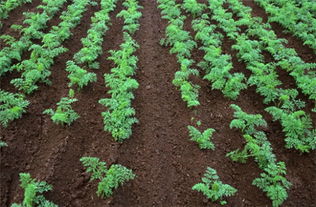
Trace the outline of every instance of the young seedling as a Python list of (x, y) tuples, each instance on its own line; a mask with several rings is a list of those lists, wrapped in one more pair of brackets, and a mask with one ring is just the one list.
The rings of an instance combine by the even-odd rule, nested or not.
[(210, 149), (214, 150), (215, 148), (214, 144), (211, 142), (212, 136), (212, 134), (216, 131), (212, 128), (206, 129), (202, 134), (199, 130), (192, 126), (188, 126), (189, 134), (189, 135), (191, 138), (190, 140), (197, 142), (199, 145), (200, 149)]
[(37, 181), (34, 179), (30, 177), (32, 176), (28, 173), (20, 173), (20, 179), (21, 185), (19, 185), (23, 188), (24, 192), (24, 198), (22, 204), (17, 204), (15, 203), (10, 206), (13, 207), (58, 207), (58, 205), (54, 204), (54, 203), (47, 200), (45, 198), (42, 194), (45, 192), (50, 191), (52, 190), (52, 186), (43, 181)]
[(74, 121), (80, 117), (72, 108), (71, 104), (77, 101), (77, 99), (73, 98), (74, 96), (74, 91), (71, 89), (69, 92), (69, 97), (63, 97), (57, 104), (57, 108), (55, 112), (53, 109), (48, 109), (43, 112), (45, 114), (46, 114), (50, 115), (53, 122), (57, 124), (67, 124), (69, 125)]
[(99, 161), (99, 158), (91, 157), (82, 157), (80, 160), (86, 169), (86, 173), (91, 173), (91, 181), (94, 180), (100, 180), (99, 184), (98, 185), (97, 195), (100, 197), (105, 198), (112, 196), (114, 190), (125, 183), (126, 182), (135, 178), (135, 174), (129, 169), (121, 165), (117, 164), (115, 164), (111, 165), (109, 169), (107, 168), (106, 163), (106, 162)]
[(223, 184), (220, 180), (220, 179), (215, 169), (208, 167), (207, 168), (206, 173), (205, 173), (203, 178), (202, 179), (202, 183), (195, 184), (192, 188), (194, 190), (201, 192), (209, 199), (214, 202), (219, 201), (221, 205), (224, 205), (228, 203), (222, 198), (224, 197), (233, 196), (237, 191), (238, 190), (227, 184)]

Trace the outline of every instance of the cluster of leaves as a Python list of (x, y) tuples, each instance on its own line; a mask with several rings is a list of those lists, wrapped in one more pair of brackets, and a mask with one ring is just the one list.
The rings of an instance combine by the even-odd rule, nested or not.
[(142, 14), (137, 10), (141, 9), (137, 0), (126, 0), (123, 4), (126, 9), (123, 10), (116, 16), (123, 17), (124, 21), (123, 31), (123, 42), (120, 46), (120, 50), (110, 50), (111, 55), (108, 59), (113, 61), (117, 67), (112, 68), (110, 74), (105, 74), (104, 77), (106, 86), (111, 89), (107, 93), (112, 96), (109, 98), (100, 99), (99, 103), (107, 107), (107, 111), (101, 113), (104, 120), (104, 130), (110, 132), (115, 140), (121, 142), (131, 136), (132, 132), (132, 124), (139, 122), (135, 117), (135, 110), (132, 106), (132, 100), (134, 99), (133, 90), (137, 89), (139, 85), (137, 81), (131, 77), (136, 73), (138, 58), (133, 54), (139, 46), (132, 37), (132, 36), (139, 27), (138, 21)]
[(103, 37), (106, 31), (109, 29), (107, 25), (110, 23), (110, 18), (109, 13), (115, 9), (117, 0), (101, 0), (101, 10), (95, 13), (91, 20), (92, 23), (90, 28), (87, 33), (88, 33), (87, 37), (81, 39), (82, 44), (83, 48), (74, 55), (74, 59), (77, 64), (87, 64), (88, 68), (99, 69), (99, 64), (96, 60), (101, 53), (102, 55), (102, 47)]
[(165, 46), (171, 46), (170, 53), (172, 54), (176, 54), (177, 60), (180, 65), (180, 70), (175, 73), (175, 77), (173, 83), (175, 86), (180, 88), (181, 94), (182, 99), (186, 102), (188, 107), (196, 106), (200, 104), (198, 100), (198, 91), (200, 87), (196, 84), (189, 81), (190, 75), (197, 76), (199, 75), (199, 71), (190, 67), (195, 62), (191, 57), (191, 52), (197, 45), (188, 32), (183, 29), (184, 24), (185, 16), (181, 15), (180, 5), (172, 0), (158, 0), (159, 6), (158, 6), (161, 10), (162, 18), (168, 20), (168, 25), (166, 29), (166, 38), (161, 40), (161, 44)]
[(57, 207), (59, 206), (50, 201), (46, 200), (46, 199), (42, 194), (44, 193), (52, 190), (52, 186), (43, 181), (37, 181), (31, 177), (32, 176), (28, 173), (19, 173), (21, 185), (24, 191), (24, 198), (22, 204), (17, 204), (15, 203), (10, 206), (13, 207)]
[(74, 121), (80, 117), (72, 108), (71, 104), (78, 101), (75, 97), (74, 99), (74, 91), (71, 89), (70, 88), (68, 97), (63, 97), (57, 104), (57, 108), (55, 112), (53, 109), (47, 109), (42, 113), (50, 115), (53, 122), (57, 124), (67, 124), (69, 125)]
[(280, 120), (281, 124), (283, 128), (283, 132), (285, 133), (286, 139), (285, 138), (287, 148), (294, 148), (302, 152), (308, 152), (316, 149), (316, 131), (313, 127), (311, 118), (302, 110), (295, 111), (289, 113), (286, 109), (281, 109), (273, 106), (268, 108), (265, 110), (273, 116), (274, 120)]
[(235, 188), (227, 184), (223, 184), (218, 175), (215, 169), (209, 167), (208, 166), (201, 183), (195, 184), (192, 188), (192, 189), (202, 193), (209, 199), (214, 202), (215, 201), (219, 201), (221, 205), (225, 205), (227, 202), (222, 198), (224, 197), (233, 196), (237, 191)]
[(210, 149), (214, 150), (215, 149), (215, 145), (211, 142), (212, 134), (216, 131), (212, 128), (210, 128), (206, 129), (202, 134), (199, 130), (192, 126), (189, 126), (187, 127), (189, 131), (189, 135), (191, 138), (191, 140), (197, 142), (199, 145), (200, 149)]
[[(30, 3), (33, 1), (31, 0), (6, 0), (6, 1), (4, 0), (4, 1), (0, 3), (0, 20), (3, 19), (9, 18), (8, 17), (9, 12), (22, 5), (25, 3)], [(1, 22), (0, 25), (1, 27)]]
[(269, 22), (277, 22), (293, 34), (303, 40), (305, 44), (311, 47), (316, 53), (316, 20), (314, 17), (314, 15), (307, 10), (296, 6), (294, 1), (280, 0), (255, 0), (259, 5), (264, 8), (269, 15)]
[[(209, 20), (209, 15), (203, 14), (198, 18), (192, 21), (192, 28), (196, 33), (195, 40), (201, 41), (202, 45), (199, 49), (205, 52), (203, 59), (205, 59), (198, 64), (207, 74), (203, 78), (212, 82), (212, 89), (216, 89), (221, 90), (226, 97), (236, 100), (241, 90), (248, 88), (245, 82), (245, 76), (241, 73), (235, 73), (231, 74), (230, 71), (233, 67), (232, 65), (231, 56), (226, 54), (222, 53), (221, 47), (223, 36), (219, 33), (214, 31), (216, 28), (216, 26), (211, 24)], [(185, 3), (183, 6), (194, 15), (196, 15), (196, 11), (194, 9), (190, 9), (191, 7), (196, 8), (204, 7), (199, 5), (195, 0), (190, 0), (190, 7), (188, 9)], [(194, 1), (196, 4), (195, 6)]]
[(72, 4), (69, 5), (66, 11), (64, 11), (60, 17), (61, 21), (58, 26), (53, 26), (49, 33), (44, 35), (42, 41), (42, 45), (35, 44), (30, 47), (31, 54), (30, 59), (25, 60), (15, 66), (20, 71), (22, 71), (22, 74), (20, 78), (14, 79), (11, 82), (19, 89), (23, 91), (28, 94), (32, 93), (34, 90), (38, 89), (37, 82), (41, 82), (49, 84), (50, 82), (48, 79), (51, 73), (50, 68), (54, 62), (54, 58), (68, 50), (61, 45), (64, 41), (72, 36), (71, 30), (79, 24), (84, 13), (87, 9), (88, 4), (92, 4), (96, 2), (93, 1), (85, 0), (74, 0)]
[(117, 164), (112, 164), (107, 170), (106, 162), (99, 161), (99, 158), (91, 157), (82, 157), (80, 160), (86, 169), (86, 173), (91, 173), (91, 181), (94, 180), (101, 180), (98, 184), (97, 194), (99, 197), (106, 198), (110, 197), (113, 193), (113, 191), (126, 182), (135, 178), (135, 174), (129, 169), (121, 165)]
[[(251, 40), (250, 36), (259, 31), (263, 34), (270, 34), (270, 32), (266, 29), (264, 24), (262, 24), (261, 19), (253, 18), (251, 16), (251, 8), (244, 6), (241, 2), (234, 0), (228, 0), (230, 9), (239, 17), (239, 21), (234, 21), (232, 17), (234, 15), (222, 8), (222, 12), (217, 12), (220, 8), (213, 5), (209, 6), (215, 14), (211, 17), (219, 22), (219, 27), (225, 31), (231, 39), (235, 40), (236, 42), (232, 47), (237, 51), (237, 55), (242, 61), (246, 63), (246, 68), (252, 72), (251, 76), (248, 80), (248, 84), (256, 86), (256, 91), (264, 97), (264, 103), (275, 103), (286, 115), (280, 117), (280, 123), (286, 123), (286, 117), (291, 116), (299, 109), (304, 108), (304, 102), (297, 99), (298, 91), (295, 89), (283, 89), (279, 87), (281, 83), (278, 79), (276, 71), (276, 64), (270, 63), (265, 63), (262, 53), (263, 49), (266, 48), (265, 42), (262, 40)], [(297, 120), (301, 129), (305, 132), (301, 134), (300, 140), (308, 140), (304, 143), (310, 143), (313, 139), (314, 133), (309, 126), (303, 123), (303, 120)], [(242, 25), (249, 28), (246, 34), (239, 34), (237, 28)], [(297, 140), (297, 143), (302, 143), (294, 133), (287, 133), (290, 137), (285, 140)], [(294, 145), (287, 145), (295, 148), (301, 151), (307, 151), (300, 145), (292, 146)], [(283, 40), (277, 40), (272, 43), (270, 49), (275, 44), (282, 44)], [(253, 25), (257, 25), (257, 27), (262, 29), (257, 31)], [(264, 39), (262, 34), (262, 39), (270, 40), (266, 35)], [(309, 144), (309, 149), (313, 149), (315, 147)], [(228, 23), (232, 26), (228, 29), (227, 29)], [(304, 116), (308, 117), (303, 110)], [(282, 128), (287, 128), (284, 124)], [(220, 6), (218, 2), (216, 6)], [(231, 29), (236, 28), (235, 31)]]
[(235, 118), (230, 124), (230, 128), (235, 128), (239, 129), (243, 132), (246, 143), (242, 151), (238, 149), (227, 154), (227, 156), (231, 158), (234, 161), (245, 163), (249, 157), (253, 157), (258, 164), (258, 166), (265, 172), (260, 174), (260, 178), (256, 178), (253, 182), (253, 184), (263, 190), (272, 201), (273, 207), (279, 206), (287, 199), (288, 195), (287, 190), (290, 188), (291, 184), (284, 176), (286, 175), (286, 168), (284, 162), (277, 162), (275, 154), (272, 152), (272, 148), (270, 143), (267, 138), (264, 132), (256, 129), (259, 127), (267, 127), (267, 124), (260, 114), (247, 114), (246, 112), (242, 111), (240, 107), (236, 105), (230, 105), (235, 110), (234, 117)]
[(29, 103), (26, 99), (25, 101), (24, 95), (12, 93), (1, 90), (0, 91), (0, 124), (5, 127), (7, 126), (10, 121), (20, 118), (22, 114), (26, 112), (26, 108), (28, 107)]
[(68, 87), (73, 87), (75, 84), (80, 89), (87, 85), (91, 82), (96, 82), (97, 78), (95, 73), (88, 72), (88, 71), (78, 66), (75, 62), (71, 61), (67, 61), (66, 64), (67, 65), (66, 70), (70, 74), (66, 77), (68, 77), (70, 81), (68, 85), (70, 86)]
[[(316, 80), (315, 82), (316, 74), (314, 70), (313, 72), (313, 68), (316, 68), (316, 63), (307, 63), (302, 60), (293, 48), (287, 48), (284, 44), (287, 40), (278, 38), (272, 29), (269, 23), (263, 24), (261, 19), (251, 17), (251, 9), (243, 4), (237, 0), (229, 0), (231, 10), (238, 16), (242, 19), (240, 21), (243, 25), (248, 27), (247, 34), (251, 39), (255, 38), (260, 40), (259, 41), (262, 46), (262, 50), (266, 50), (268, 52), (273, 56), (276, 61), (276, 65), (289, 72), (296, 82), (298, 87), (302, 90), (302, 92), (315, 102), (315, 111), (316, 109)], [(284, 18), (288, 18), (286, 14)]]
[(4, 47), (0, 52), (0, 76), (5, 74), (5, 73), (14, 69), (15, 68), (11, 66), (14, 60), (21, 61), (21, 57), (23, 52), (27, 50), (33, 43), (31, 40), (36, 39), (40, 39), (44, 36), (43, 29), (45, 29), (48, 21), (53, 18), (62, 7), (67, 0), (53, 0), (55, 1), (47, 0), (42, 0), (43, 4), (36, 7), (43, 12), (37, 13), (31, 12), (27, 12), (23, 13), (25, 17), (23, 24), (29, 25), (27, 27), (23, 27), (20, 25), (15, 25), (11, 26), (18, 29), (21, 34), (21, 38), (18, 40), (16, 40), (12, 37), (6, 37), (12, 40), (6, 42), (11, 46)]

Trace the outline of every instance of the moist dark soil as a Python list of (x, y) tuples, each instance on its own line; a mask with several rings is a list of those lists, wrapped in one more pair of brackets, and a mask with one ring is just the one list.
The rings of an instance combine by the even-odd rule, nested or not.
[[(248, 113), (261, 113), (268, 123), (269, 127), (265, 129), (278, 160), (287, 163), (287, 179), (293, 184), (288, 198), (282, 206), (295, 207), (310, 207), (315, 205), (316, 186), (316, 153), (301, 154), (296, 151), (285, 149), (284, 135), (279, 122), (273, 122), (271, 117), (263, 110), (268, 106), (263, 104), (263, 98), (256, 93), (254, 86), (244, 90), (236, 101), (225, 98), (220, 91), (210, 89), (210, 83), (201, 79), (193, 80), (201, 86), (199, 99), (202, 104), (195, 109), (188, 109), (180, 97), (180, 93), (172, 83), (175, 72), (180, 69), (175, 56), (169, 54), (169, 48), (160, 46), (159, 40), (164, 37), (167, 22), (161, 19), (160, 11), (155, 0), (139, 1), (143, 7), (140, 22), (141, 26), (135, 37), (140, 46), (136, 54), (139, 60), (136, 78), (140, 85), (136, 91), (133, 103), (139, 123), (134, 126), (131, 138), (121, 143), (116, 143), (109, 133), (103, 131), (103, 122), (101, 112), (107, 110), (97, 101), (107, 96), (107, 89), (104, 85), (103, 74), (109, 73), (114, 64), (107, 59), (110, 49), (118, 49), (122, 39), (122, 20), (114, 17), (122, 8), (122, 1), (119, 1), (117, 8), (111, 15), (112, 23), (104, 38), (103, 49), (104, 53), (98, 59), (101, 65), (100, 69), (92, 71), (97, 74), (97, 82), (88, 86), (76, 94), (79, 100), (73, 107), (82, 116), (69, 127), (64, 127), (54, 124), (48, 116), (42, 114), (43, 110), (55, 107), (60, 98), (67, 94), (67, 73), (64, 66), (82, 46), (80, 39), (86, 35), (91, 22), (90, 18), (100, 7), (89, 7), (82, 20), (81, 24), (73, 30), (73, 36), (62, 44), (70, 50), (57, 58), (52, 69), (52, 86), (41, 85), (40, 90), (26, 97), (31, 103), (26, 114), (20, 119), (13, 122), (6, 128), (0, 128), (0, 138), (7, 142), (9, 146), (1, 149), (0, 166), (0, 206), (8, 207), (13, 203), (22, 201), (23, 192), (19, 185), (19, 172), (28, 172), (34, 177), (52, 184), (54, 189), (46, 194), (46, 198), (61, 206), (86, 207), (102, 207), (106, 206), (121, 207), (129, 206), (138, 207), (143, 206), (184, 207), (220, 206), (210, 202), (200, 193), (191, 190), (192, 186), (200, 181), (207, 166), (216, 169), (222, 181), (238, 189), (236, 195), (227, 199), (229, 205), (238, 207), (271, 206), (271, 202), (261, 190), (251, 184), (262, 172), (254, 160), (250, 159), (246, 164), (235, 163), (225, 156), (230, 151), (243, 147), (244, 141), (241, 132), (228, 128), (234, 114), (229, 105), (235, 103)], [(83, 156), (96, 156), (109, 164), (118, 163), (132, 169), (137, 177), (115, 191), (114, 195), (108, 199), (101, 199), (96, 196), (97, 182), (89, 182), (89, 178), (79, 160)], [(216, 147), (214, 151), (199, 149), (196, 143), (189, 140), (187, 126), (194, 125), (199, 119), (202, 123), (200, 130), (212, 127), (217, 131), (212, 137)], [(293, 47), (305, 61), (316, 61), (314, 54), (295, 37), (284, 35), (280, 26), (274, 24), (273, 28), (279, 36), (289, 39), (288, 47)], [(234, 71), (250, 75), (243, 62), (238, 62), (235, 51), (231, 49), (232, 42), (226, 37), (223, 43), (223, 52), (232, 55)], [(0, 88), (15, 92), (15, 90), (9, 83), (11, 79), (21, 74), (13, 73), (0, 78)], [(245, 4), (252, 7), (254, 15), (266, 18), (266, 13), (252, 2), (244, 0)], [(281, 80), (284, 85), (294, 85), (292, 78), (285, 73)], [(196, 49), (193, 53), (193, 58), (198, 61), (202, 59), (203, 53)], [(20, 22), (20, 17), (12, 17), (5, 25)], [(59, 20), (55, 18), (50, 22), (49, 27), (58, 24)], [(185, 27), (193, 35), (189, 19)], [(33, 2), (32, 7), (22, 7), (24, 11), (34, 8), (38, 4)], [(312, 104), (308, 103), (306, 110), (310, 111)], [(314, 128), (316, 119), (313, 113)]]

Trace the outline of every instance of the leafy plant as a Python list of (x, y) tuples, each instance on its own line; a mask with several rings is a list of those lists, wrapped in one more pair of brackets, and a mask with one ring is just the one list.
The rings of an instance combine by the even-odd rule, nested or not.
[(252, 135), (256, 133), (256, 131), (255, 127), (260, 127), (258, 126), (267, 127), (267, 123), (266, 122), (262, 117), (262, 115), (258, 114), (255, 115), (246, 113), (243, 111), (241, 109), (238, 105), (232, 104), (229, 106), (235, 110), (234, 115), (235, 119), (230, 123), (230, 128), (235, 128), (243, 130), (241, 131), (247, 134)]
[(197, 142), (199, 145), (200, 149), (210, 149), (214, 150), (215, 148), (214, 144), (211, 142), (212, 134), (216, 131), (212, 128), (206, 129), (202, 134), (199, 130), (192, 126), (188, 126), (189, 134), (191, 138), (191, 140)]
[(115, 164), (111, 165), (109, 169), (107, 169), (106, 162), (99, 161), (99, 158), (91, 157), (82, 157), (80, 160), (86, 169), (86, 173), (91, 173), (91, 180), (100, 180), (99, 184), (98, 185), (97, 195), (100, 197), (105, 198), (112, 196), (114, 190), (125, 183), (126, 182), (135, 178), (135, 174), (133, 174), (132, 170), (129, 169), (121, 165), (117, 164)]
[(301, 110), (292, 112), (287, 112), (283, 109), (275, 107), (269, 107), (265, 110), (273, 116), (274, 120), (280, 120), (283, 127), (283, 131), (286, 136), (286, 140), (285, 138), (287, 148), (294, 148), (302, 152), (308, 152), (312, 150), (316, 149), (316, 130), (312, 126), (312, 122), (311, 117), (307, 116), (305, 112)]
[(194, 190), (201, 192), (209, 199), (214, 202), (215, 201), (219, 201), (221, 205), (224, 205), (228, 203), (222, 198), (224, 197), (233, 196), (237, 191), (236, 189), (231, 186), (227, 184), (223, 184), (220, 180), (220, 179), (215, 169), (208, 167), (207, 168), (206, 173), (205, 173), (203, 178), (202, 179), (202, 183), (195, 184), (192, 188)]
[(17, 204), (15, 203), (10, 206), (13, 207), (58, 207), (57, 205), (52, 202), (48, 201), (42, 194), (44, 193), (52, 190), (52, 186), (43, 181), (37, 181), (34, 179), (30, 177), (32, 176), (28, 173), (19, 173), (21, 185), (24, 191), (24, 198), (22, 204)]
[[(253, 185), (255, 185), (264, 191), (271, 200), (274, 207), (280, 206), (287, 197), (287, 191), (291, 185), (285, 177), (286, 173), (286, 168), (284, 163), (280, 162), (277, 163), (275, 154), (273, 154), (271, 145), (263, 131), (258, 131), (256, 128), (260, 126), (266, 126), (266, 122), (259, 116), (251, 114), (245, 114), (239, 107), (233, 106), (235, 110), (234, 119), (231, 123), (232, 127), (238, 128), (245, 132), (244, 136), (246, 143), (243, 150), (238, 149), (227, 154), (232, 160), (238, 162), (245, 163), (249, 157), (253, 157), (260, 167), (266, 173), (262, 173), (260, 178), (256, 178), (253, 182)], [(244, 121), (249, 120), (251, 121)]]
[(28, 107), (29, 103), (28, 101), (24, 99), (24, 95), (20, 94), (16, 94), (0, 90), (0, 122), (2, 126), (7, 127), (9, 122), (22, 116), (22, 114), (26, 112), (26, 108)]
[(79, 88), (80, 89), (87, 85), (91, 82), (96, 82), (97, 78), (95, 73), (90, 73), (83, 69), (77, 65), (72, 61), (67, 61), (66, 66), (67, 64), (66, 71), (67, 71), (71, 74), (67, 75), (70, 80), (69, 87), (72, 87), (73, 85), (77, 85)]
[(264, 170), (265, 172), (260, 174), (261, 178), (256, 178), (253, 182), (253, 184), (261, 189), (268, 194), (266, 195), (271, 198), (273, 207), (278, 207), (287, 199), (288, 195), (286, 190), (290, 188), (291, 184), (292, 183), (288, 182), (284, 176), (286, 175), (286, 168), (284, 163), (283, 162), (279, 162), (277, 163), (272, 163), (267, 166)]
[(57, 104), (57, 108), (55, 112), (53, 109), (47, 109), (42, 113), (50, 115), (53, 122), (57, 124), (67, 124), (69, 125), (74, 121), (80, 117), (72, 108), (71, 104), (79, 100), (75, 99), (77, 98), (72, 98), (74, 97), (74, 93), (72, 89), (69, 92), (69, 97), (63, 97)]

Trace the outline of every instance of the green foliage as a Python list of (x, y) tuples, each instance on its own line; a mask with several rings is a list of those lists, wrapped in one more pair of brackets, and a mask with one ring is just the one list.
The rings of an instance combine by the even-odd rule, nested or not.
[(21, 90), (25, 91), (27, 93), (31, 93), (39, 87), (35, 83), (42, 82), (48, 84), (51, 82), (47, 79), (51, 74), (50, 69), (54, 62), (54, 58), (68, 50), (61, 45), (64, 41), (72, 36), (71, 29), (75, 28), (80, 22), (84, 12), (87, 10), (87, 5), (91, 2), (88, 0), (74, 0), (67, 8), (67, 10), (63, 12), (59, 19), (63, 20), (57, 26), (53, 26), (51, 30), (42, 37), (42, 45), (32, 45), (29, 50), (31, 50), (31, 55), (30, 59), (24, 60), (15, 67), (22, 72), (22, 77), (11, 81), (15, 86)]
[(18, 29), (20, 33), (22, 33), (21, 37), (18, 41), (11, 42), (9, 47), (4, 47), (0, 52), (0, 76), (9, 71), (13, 70), (16, 67), (10, 67), (14, 60), (21, 61), (21, 54), (34, 44), (30, 39), (41, 39), (44, 34), (42, 30), (46, 28), (46, 23), (55, 16), (57, 12), (61, 9), (66, 0), (56, 0), (52, 1), (46, 0), (42, 0), (43, 4), (40, 5), (36, 8), (41, 9), (42, 13), (24, 12), (25, 19), (23, 23), (29, 26), (25, 27), (21, 25), (13, 25), (14, 29)]
[(206, 9), (206, 5), (204, 4), (199, 3), (195, 0), (184, 0), (182, 6), (186, 12), (190, 12), (194, 17), (201, 15), (204, 10)]
[(288, 182), (284, 176), (286, 175), (286, 168), (284, 163), (283, 162), (279, 162), (277, 163), (272, 163), (267, 166), (264, 170), (265, 172), (260, 174), (261, 178), (256, 178), (253, 182), (253, 184), (263, 190), (272, 201), (272, 205), (273, 207), (277, 207), (281, 205), (287, 198), (288, 196), (287, 191), (290, 187), (292, 183)]
[(316, 23), (316, 19), (314, 17), (313, 13), (311, 13), (307, 10), (303, 8), (297, 7), (292, 1), (288, 1), (274, 0), (275, 1), (267, 0), (269, 1), (263, 0), (255, 0), (269, 15), (269, 22), (277, 22), (285, 28), (291, 33), (303, 40), (305, 44), (313, 48), (316, 52), (316, 31), (315, 27)]
[(132, 35), (139, 29), (139, 19), (142, 15), (142, 13), (138, 11), (139, 9), (144, 8), (139, 5), (137, 0), (125, 0), (123, 3), (123, 5), (126, 9), (123, 10), (117, 14), (117, 17), (121, 17), (125, 20), (124, 21), (123, 31), (125, 31)]
[(199, 145), (200, 149), (210, 149), (214, 150), (215, 148), (214, 144), (211, 142), (212, 134), (216, 131), (212, 128), (206, 129), (202, 134), (199, 130), (192, 126), (188, 126), (189, 134), (189, 135), (191, 138), (191, 140), (197, 142)]
[(66, 71), (70, 73), (67, 77), (68, 77), (70, 81), (69, 86), (70, 87), (77, 85), (79, 88), (80, 89), (92, 82), (96, 82), (97, 78), (95, 73), (90, 73), (83, 69), (77, 65), (72, 61), (67, 61), (66, 66), (67, 64)]
[(97, 195), (100, 197), (105, 198), (112, 196), (114, 190), (128, 181), (133, 179), (135, 178), (135, 174), (129, 169), (121, 165), (117, 164), (112, 164), (108, 170), (105, 162), (103, 162), (99, 161), (99, 158), (91, 157), (82, 157), (80, 160), (87, 169), (86, 170), (87, 173), (92, 173), (91, 178), (91, 180), (100, 180), (99, 184), (98, 185)]
[(22, 114), (26, 112), (26, 108), (28, 107), (29, 103), (28, 101), (24, 99), (24, 95), (11, 93), (1, 90), (0, 91), (0, 122), (2, 126), (7, 127), (9, 122), (22, 116)]
[(312, 126), (312, 120), (304, 111), (300, 110), (292, 112), (288, 112), (282, 109), (275, 107), (269, 107), (265, 110), (273, 116), (274, 120), (280, 120), (284, 132), (286, 136), (286, 148), (294, 148), (302, 152), (308, 152), (312, 150), (316, 149), (316, 130)]
[(219, 176), (217, 174), (216, 170), (209, 167), (207, 167), (206, 173), (205, 173), (203, 178), (202, 179), (202, 183), (195, 184), (192, 188), (194, 190), (201, 192), (209, 199), (214, 202), (214, 201), (218, 201), (223, 205), (227, 203), (223, 198), (224, 197), (233, 196), (237, 191), (236, 189), (231, 186), (227, 184), (223, 184), (220, 180)]
[(286, 168), (284, 163), (280, 162), (277, 163), (275, 154), (273, 154), (271, 145), (263, 131), (259, 131), (255, 128), (261, 126), (266, 126), (266, 122), (262, 118), (260, 114), (260, 116), (249, 114), (242, 112), (240, 108), (235, 105), (231, 107), (233, 107), (236, 111), (234, 115), (235, 119), (231, 122), (231, 126), (241, 129), (242, 131), (246, 133), (244, 136), (246, 143), (243, 150), (238, 149), (227, 154), (233, 161), (244, 163), (247, 161), (248, 157), (253, 157), (260, 167), (266, 173), (262, 173), (260, 178), (256, 178), (252, 183), (263, 190), (272, 201), (273, 206), (276, 207), (282, 204), (287, 197), (287, 191), (291, 184), (287, 181), (285, 177), (286, 173)]
[(110, 74), (105, 74), (104, 78), (105, 80), (106, 86), (110, 88), (108, 92), (111, 96), (111, 98), (106, 98), (99, 100), (99, 103), (107, 107), (108, 111), (102, 112), (102, 114), (104, 121), (104, 130), (111, 132), (112, 135), (115, 140), (121, 142), (126, 139), (130, 137), (132, 133), (132, 125), (139, 121), (134, 117), (135, 111), (132, 107), (132, 100), (134, 99), (133, 90), (137, 89), (139, 85), (137, 81), (129, 76), (134, 75), (137, 67), (137, 57), (132, 55), (136, 50), (139, 46), (137, 44), (128, 33), (124, 32), (124, 43), (121, 44), (121, 49), (116, 51), (110, 51), (111, 55), (112, 56), (108, 58), (116, 64), (116, 67), (112, 68)]
[(0, 140), (0, 148), (5, 147), (7, 147), (8, 146), (6, 142)]
[(8, 17), (9, 12), (22, 5), (25, 3), (30, 3), (33, 1), (31, 0), (6, 0), (5, 2), (5, 0), (0, 3), (0, 20), (3, 19), (7, 19)]
[(260, 127), (258, 126), (267, 127), (267, 123), (266, 122), (262, 117), (262, 115), (258, 114), (254, 115), (252, 114), (248, 114), (242, 111), (240, 107), (234, 104), (230, 104), (231, 108), (235, 110), (234, 114), (234, 118), (235, 118), (230, 124), (230, 128), (235, 128), (243, 130), (241, 131), (243, 132), (250, 135), (255, 134), (256, 130), (255, 127)]
[(139, 27), (138, 21), (142, 14), (138, 10), (142, 8), (142, 7), (138, 5), (138, 0), (126, 0), (122, 3), (125, 8), (116, 16), (124, 18), (123, 35), (123, 42), (120, 46), (120, 50), (111, 50), (110, 52), (111, 56), (107, 59), (114, 61), (115, 67), (111, 69), (111, 74), (104, 74), (105, 83), (108, 88), (110, 88), (107, 93), (112, 96), (109, 98), (100, 99), (99, 103), (107, 107), (107, 111), (102, 112), (104, 123), (104, 130), (110, 132), (116, 141), (121, 142), (131, 136), (132, 132), (132, 125), (139, 121), (135, 118), (135, 110), (132, 106), (132, 100), (134, 99), (133, 90), (137, 89), (139, 85), (136, 79), (131, 78), (136, 73), (138, 58), (133, 54), (139, 46), (132, 36)]
[(197, 45), (190, 35), (191, 34), (183, 29), (185, 16), (181, 15), (180, 5), (174, 1), (166, 0), (159, 0), (158, 3), (159, 3), (158, 8), (160, 8), (163, 18), (168, 20), (168, 25), (166, 29), (166, 38), (160, 41), (161, 45), (167, 46), (171, 46), (170, 51), (171, 54), (176, 54), (178, 62), (180, 65), (180, 70), (175, 73), (175, 77), (172, 82), (175, 86), (180, 88), (181, 95), (182, 99), (186, 102), (188, 107), (198, 106), (200, 104), (198, 100), (198, 91), (200, 87), (196, 84), (190, 83), (189, 79), (191, 75), (196, 76), (200, 75), (196, 69), (191, 68), (191, 66), (194, 62), (191, 57), (191, 52)]
[(52, 190), (52, 186), (43, 181), (37, 181), (34, 179), (30, 177), (32, 176), (28, 173), (19, 173), (21, 185), (24, 191), (24, 198), (22, 204), (17, 204), (15, 203), (10, 206), (13, 207), (58, 207), (57, 205), (45, 199), (45, 198), (42, 194), (44, 193)]
[(99, 69), (99, 64), (96, 60), (101, 53), (102, 55), (102, 50), (103, 36), (108, 29), (110, 28), (106, 25), (110, 23), (110, 18), (109, 13), (115, 9), (117, 0), (101, 0), (101, 10), (95, 13), (91, 19), (92, 23), (90, 28), (87, 33), (88, 33), (87, 37), (81, 39), (82, 45), (83, 43), (83, 48), (74, 55), (74, 59), (77, 64), (81, 64), (86, 63), (90, 68)]
[(63, 97), (57, 104), (57, 108), (55, 112), (53, 109), (47, 109), (42, 113), (50, 115), (53, 122), (57, 124), (67, 124), (69, 125), (74, 121), (80, 117), (72, 108), (71, 104), (72, 104), (78, 100), (74, 98), (73, 99), (74, 93), (71, 89), (69, 92), (69, 96), (71, 97)]

